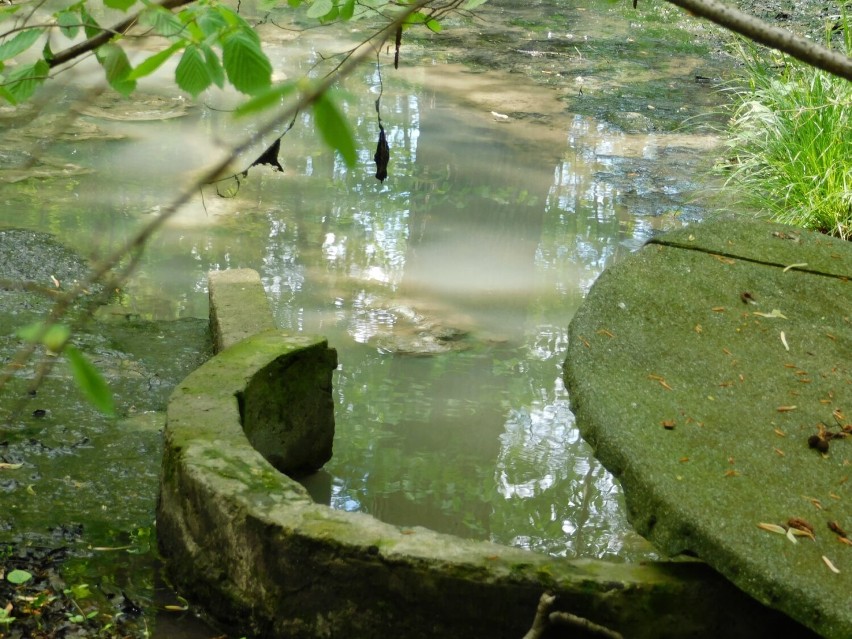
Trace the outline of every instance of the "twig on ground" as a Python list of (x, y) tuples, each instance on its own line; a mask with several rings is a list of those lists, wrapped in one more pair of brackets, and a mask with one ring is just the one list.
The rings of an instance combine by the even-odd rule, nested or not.
[(533, 623), (529, 631), (524, 635), (523, 639), (540, 639), (549, 628), (555, 625), (569, 626), (582, 631), (587, 635), (595, 636), (604, 639), (623, 639), (622, 635), (619, 633), (582, 617), (561, 611), (551, 612), (552, 607), (556, 599), (554, 595), (545, 592), (540, 597)]

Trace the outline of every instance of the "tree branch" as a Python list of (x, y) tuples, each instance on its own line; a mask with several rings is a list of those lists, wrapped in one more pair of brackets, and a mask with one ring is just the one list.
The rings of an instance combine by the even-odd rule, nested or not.
[(776, 49), (817, 68), (852, 82), (852, 58), (846, 56), (804, 38), (797, 36), (786, 30), (774, 26), (716, 0), (667, 0), (667, 1), (763, 45)]
[(583, 636), (591, 636), (603, 639), (624, 639), (621, 634), (584, 618), (565, 612), (550, 612), (556, 598), (554, 595), (545, 592), (540, 597), (533, 623), (529, 631), (524, 635), (523, 639), (541, 639), (549, 628), (554, 625), (563, 625), (583, 631)]
[[(117, 34), (124, 34), (137, 22), (142, 12), (139, 12), (110, 28), (106, 28), (97, 35), (57, 53), (47, 61), (51, 68), (55, 67), (96, 49), (110, 41)], [(169, 10), (195, 2), (195, 0), (163, 0), (159, 4), (153, 5)]]

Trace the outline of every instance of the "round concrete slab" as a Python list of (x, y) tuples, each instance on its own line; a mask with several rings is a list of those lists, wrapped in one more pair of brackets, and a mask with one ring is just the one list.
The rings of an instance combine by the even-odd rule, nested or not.
[[(670, 556), (685, 553), (699, 556), (748, 593), (828, 637), (852, 637), (852, 547), (842, 533), (852, 529), (852, 435), (852, 365), (852, 244), (785, 226), (756, 222), (723, 220), (698, 225), (663, 236), (601, 275), (572, 323), (565, 375), (579, 428), (605, 466), (623, 482), (631, 523)], [(784, 533), (789, 527), (813, 528), (813, 538)]]

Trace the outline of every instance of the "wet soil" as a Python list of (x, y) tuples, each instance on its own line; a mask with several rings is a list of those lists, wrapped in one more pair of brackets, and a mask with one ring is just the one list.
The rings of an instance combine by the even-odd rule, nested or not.
[[(106, 299), (94, 288), (72, 312), (69, 320), (75, 324), (74, 344), (93, 362), (110, 385), (122, 420), (102, 415), (84, 400), (64, 360), (43, 353), (19, 369), (19, 374), (0, 390), (0, 491), (4, 499), (0, 515), (0, 638), (22, 637), (151, 636), (147, 628), (164, 610), (158, 592), (182, 609), (172, 593), (158, 583), (154, 527), (154, 509), (161, 448), (162, 412), (173, 386), (210, 356), (211, 349), (206, 320), (147, 322), (122, 307), (120, 291), (109, 291), (113, 303), (106, 322), (88, 317), (86, 304)], [(57, 295), (87, 275), (88, 263), (47, 234), (5, 228), (0, 231), (0, 363), (5, 367), (22, 345), (15, 332), (22, 326), (44, 318)], [(37, 389), (34, 384), (44, 363), (53, 364)], [(17, 584), (8, 578), (15, 569), (30, 577)], [(212, 637), (207, 628), (202, 636)]]

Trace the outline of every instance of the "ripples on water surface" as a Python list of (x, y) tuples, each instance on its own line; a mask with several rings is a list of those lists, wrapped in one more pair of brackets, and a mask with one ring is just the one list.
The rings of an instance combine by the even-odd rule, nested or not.
[[(383, 185), (373, 178), (372, 156), (378, 131), (374, 108), (380, 78), (371, 67), (350, 83), (345, 113), (354, 126), (360, 150), (359, 166), (348, 171), (314, 135), (309, 114), (302, 114), (282, 142), (283, 174), (255, 167), (233, 198), (223, 199), (208, 187), (152, 243), (124, 301), (127, 310), (148, 317), (206, 316), (206, 270), (242, 266), (259, 269), (281, 328), (325, 335), (339, 352), (341, 365), (335, 377), (337, 436), (333, 461), (309, 483), (315, 496), (340, 509), (365, 511), (401, 526), (425, 525), (437, 530), (568, 556), (638, 559), (652, 551), (631, 532), (624, 516), (619, 489), (577, 433), (561, 377), (569, 320), (606, 264), (640, 245), (656, 231), (678, 225), (677, 214), (701, 214), (686, 203), (696, 175), (703, 171), (708, 140), (700, 136), (619, 133), (592, 118), (573, 114), (564, 88), (545, 88), (520, 75), (445, 65), (426, 56), (393, 71), (384, 57), (382, 116), (392, 151), (390, 177)], [(138, 223), (147, 221), (204, 159), (221, 151), (220, 139), (239, 137), (233, 123), (216, 111), (189, 108), (187, 117), (151, 122), (144, 116), (159, 108), (166, 116), (185, 109), (180, 100), (149, 103), (123, 123), (103, 96), (74, 126), (87, 135), (68, 135), (43, 153), (44, 159), (78, 165), (71, 178), (23, 181), (4, 186), (3, 223), (49, 230), (86, 254), (114, 249)], [(294, 46), (282, 38), (272, 51), (293, 60)], [(210, 105), (232, 105), (227, 96), (212, 95)], [(15, 142), (25, 149), (33, 140), (24, 134)], [(50, 127), (49, 109), (38, 116)], [(318, 57), (310, 51), (302, 69)]]

